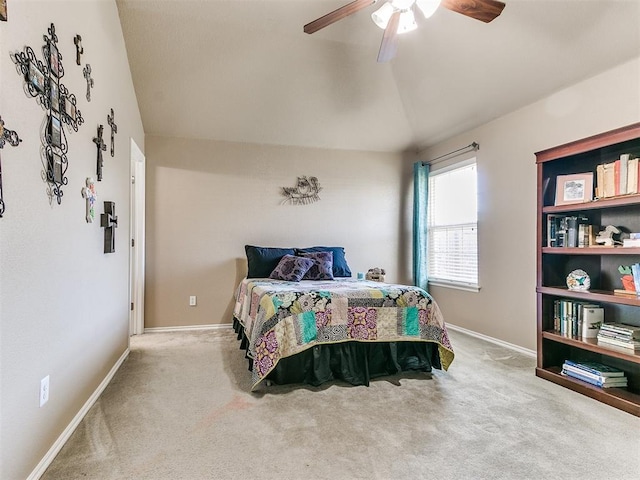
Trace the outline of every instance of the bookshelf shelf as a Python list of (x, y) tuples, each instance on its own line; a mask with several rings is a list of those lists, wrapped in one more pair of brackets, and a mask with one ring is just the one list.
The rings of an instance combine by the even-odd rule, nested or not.
[(558, 384), (577, 392), (594, 398), (604, 403), (606, 403), (634, 415), (640, 417), (640, 395), (627, 389), (619, 388), (611, 388), (605, 389), (594, 386), (580, 380), (561, 375), (561, 368), (557, 367), (550, 367), (548, 368), (536, 368), (536, 375), (540, 377)]
[(542, 247), (542, 254), (570, 255), (640, 255), (640, 247)]
[[(556, 331), (558, 318), (554, 318), (554, 308), (558, 303), (581, 308), (580, 302), (599, 305), (604, 309), (604, 322), (620, 322), (640, 327), (640, 296), (617, 294), (613, 291), (622, 288), (618, 266), (640, 263), (640, 247), (565, 247), (547, 246), (555, 237), (552, 229), (558, 216), (570, 220), (575, 217), (586, 220), (595, 233), (609, 224), (628, 232), (640, 232), (640, 194), (630, 194), (600, 199), (585, 203), (555, 206), (556, 181), (558, 176), (593, 172), (595, 183), (597, 166), (614, 162), (624, 154), (629, 154), (631, 158), (640, 157), (640, 123), (632, 125), (536, 153), (538, 189), (537, 228), (537, 364), (535, 375), (640, 417), (640, 353), (598, 345), (597, 339), (574, 338)], [(561, 374), (563, 364), (566, 360), (599, 362), (623, 370), (628, 380), (628, 388), (600, 388)], [(575, 269), (584, 269), (591, 278), (591, 289), (586, 291), (572, 291), (565, 286), (567, 275)]]
[(551, 295), (558, 297), (569, 298), (593, 302), (605, 302), (613, 304), (636, 306), (640, 307), (640, 298), (631, 296), (619, 295), (615, 294), (611, 291), (598, 290), (580, 291), (572, 291), (565, 287), (537, 287), (537, 293)]
[(578, 204), (555, 206), (552, 205), (543, 207), (543, 213), (565, 213), (601, 209), (634, 205), (640, 205), (640, 194), (635, 195), (627, 195), (615, 197), (599, 199), (591, 202)]
[(543, 338), (548, 339), (552, 341), (561, 343), (572, 346), (592, 352), (605, 355), (638, 364), (640, 364), (640, 353), (627, 353), (621, 350), (614, 350), (597, 344), (597, 339), (577, 339), (561, 335), (559, 332), (551, 331), (544, 331), (542, 334)]

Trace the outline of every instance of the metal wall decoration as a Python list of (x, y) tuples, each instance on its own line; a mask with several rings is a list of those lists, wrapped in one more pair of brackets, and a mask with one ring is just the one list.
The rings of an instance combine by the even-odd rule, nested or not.
[(37, 99), (38, 103), (48, 112), (44, 123), (44, 132), (42, 132), (44, 177), (50, 186), (50, 192), (51, 199), (55, 196), (59, 205), (63, 194), (62, 187), (68, 183), (66, 173), (68, 166), (67, 152), (68, 146), (65, 132), (64, 123), (77, 132), (79, 126), (85, 122), (77, 105), (76, 98), (61, 81), (64, 74), (61, 55), (57, 46), (58, 40), (53, 22), (48, 30), (48, 35), (42, 35), (45, 42), (42, 49), (45, 62), (38, 60), (32, 48), (26, 45), (24, 51), (9, 55), (19, 71), (25, 78), (25, 92), (30, 96)]
[(84, 199), (86, 199), (86, 223), (92, 223), (95, 218), (95, 203), (97, 200), (97, 194), (94, 179), (90, 177), (87, 177), (85, 183), (86, 187), (83, 187), (81, 192)]
[(112, 107), (110, 110), (110, 115), (107, 116), (107, 122), (110, 127), (111, 127), (111, 134), (110, 141), (111, 139), (110, 148), (110, 153), (113, 158), (115, 154), (114, 135), (117, 133), (118, 129), (117, 125), (114, 120), (114, 111)]
[[(16, 132), (5, 127), (4, 126), (4, 122), (0, 116), (0, 150), (4, 147), (5, 143), (8, 143), (12, 146), (17, 146), (22, 141)], [(0, 159), (0, 219), (3, 215), (5, 210), (5, 203), (3, 199), (2, 178), (2, 173), (1, 156)]]
[(82, 42), (82, 38), (78, 33), (74, 38), (74, 42), (76, 49), (76, 63), (79, 67), (81, 64), (81, 55), (85, 52), (81, 43)]
[(312, 176), (302, 176), (297, 178), (297, 183), (295, 187), (282, 187), (282, 195), (286, 197), (283, 203), (289, 203), (295, 205), (306, 205), (320, 200), (319, 193), (322, 189), (316, 177)]
[(117, 217), (115, 214), (115, 203), (110, 201), (104, 201), (104, 209), (105, 213), (101, 214), (101, 227), (105, 227), (104, 238), (104, 253), (111, 253), (115, 252), (115, 235), (114, 228), (117, 228)]
[(102, 182), (103, 174), (103, 157), (102, 152), (106, 150), (106, 145), (102, 139), (104, 126), (100, 124), (97, 128), (97, 136), (93, 138), (93, 142), (96, 144), (97, 150), (97, 180)]
[(87, 84), (87, 88), (86, 95), (87, 101), (91, 102), (91, 90), (94, 86), (94, 80), (91, 76), (91, 68), (90, 64), (86, 64), (86, 65), (83, 70), (83, 75), (86, 80)]

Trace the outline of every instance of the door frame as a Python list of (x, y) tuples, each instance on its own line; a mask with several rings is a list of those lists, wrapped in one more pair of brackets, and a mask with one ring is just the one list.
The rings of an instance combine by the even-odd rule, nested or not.
[(145, 280), (145, 174), (146, 160), (144, 154), (131, 137), (130, 148), (130, 173), (131, 177), (130, 192), (130, 253), (129, 258), (130, 270), (130, 304), (129, 329), (130, 335), (138, 335), (144, 333), (144, 302)]

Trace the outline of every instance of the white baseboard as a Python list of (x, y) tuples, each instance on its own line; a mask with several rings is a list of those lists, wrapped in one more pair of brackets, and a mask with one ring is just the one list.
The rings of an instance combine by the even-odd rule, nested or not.
[(446, 325), (448, 329), (461, 332), (476, 338), (478, 338), (518, 352), (531, 357), (537, 357), (536, 351), (532, 350), (513, 344), (470, 330), (448, 323)]
[(38, 480), (44, 473), (59, 452), (91, 408), (100, 396), (122, 364), (128, 356), (130, 352), (128, 347), (94, 392), (62, 433), (36, 467), (27, 478), (27, 480)]
[(144, 333), (159, 333), (176, 332), (183, 331), (206, 330), (211, 330), (232, 328), (231, 322), (226, 324), (217, 324), (201, 325), (183, 326), (161, 327), (152, 327), (144, 329)]

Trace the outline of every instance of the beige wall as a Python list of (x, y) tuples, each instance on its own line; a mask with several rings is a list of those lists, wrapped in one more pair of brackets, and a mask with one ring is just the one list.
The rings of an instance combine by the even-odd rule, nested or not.
[[(640, 58), (579, 83), (531, 105), (428, 149), (420, 157), (427, 160), (477, 141), (481, 149), (476, 153), (479, 181), (479, 277), (481, 292), (473, 293), (439, 287), (430, 289), (449, 323), (532, 350), (536, 348), (535, 337), (536, 319), (535, 315), (536, 181), (535, 152), (640, 121)], [(445, 165), (439, 163), (434, 170)]]
[[(403, 182), (407, 181), (401, 155), (395, 154), (284, 147), (154, 137), (146, 137), (147, 174), (147, 246), (145, 328), (231, 323), (232, 317), (232, 299), (235, 288), (246, 273), (245, 244), (264, 246), (287, 246), (339, 245), (345, 247), (347, 259), (354, 275), (375, 266), (385, 267), (391, 281), (408, 281), (409, 271), (399, 269), (410, 252), (400, 249), (399, 221), (406, 206), (402, 201)], [(297, 176), (317, 176), (323, 189), (318, 202), (307, 205), (282, 204), (281, 187), (295, 185)], [(188, 307), (189, 295), (197, 295), (197, 307)]]
[[(0, 23), (0, 113), (7, 127), (17, 131), (23, 142), (16, 148), (7, 145), (1, 150), (4, 193), (6, 212), (0, 220), (0, 394), (0, 479), (15, 480), (28, 477), (128, 347), (128, 256), (129, 146), (131, 136), (142, 147), (144, 143), (143, 130), (130, 75), (116, 6), (113, 0), (58, 1), (10, 0), (8, 4), (9, 21)], [(30, 45), (41, 60), (43, 39), (51, 22), (55, 24), (65, 71), (62, 81), (76, 97), (85, 122), (77, 132), (67, 131), (69, 167), (62, 205), (50, 205), (41, 179), (40, 128), (46, 113), (35, 100), (24, 95), (23, 80), (8, 55)], [(92, 141), (99, 123), (105, 124), (110, 107), (115, 109), (117, 128), (115, 159), (105, 152), (104, 180), (97, 184), (99, 202), (97, 212), (102, 213), (102, 200), (115, 200), (120, 223), (116, 233), (116, 254), (103, 255), (103, 232), (98, 223), (86, 224), (85, 203), (80, 193), (87, 176), (95, 176), (96, 148)], [(91, 64), (95, 83), (90, 104), (85, 98), (86, 86), (81, 67), (76, 65), (73, 38), (77, 33), (82, 35), (85, 53), (81, 61)], [(50, 400), (39, 408), (40, 380), (50, 375)]]

